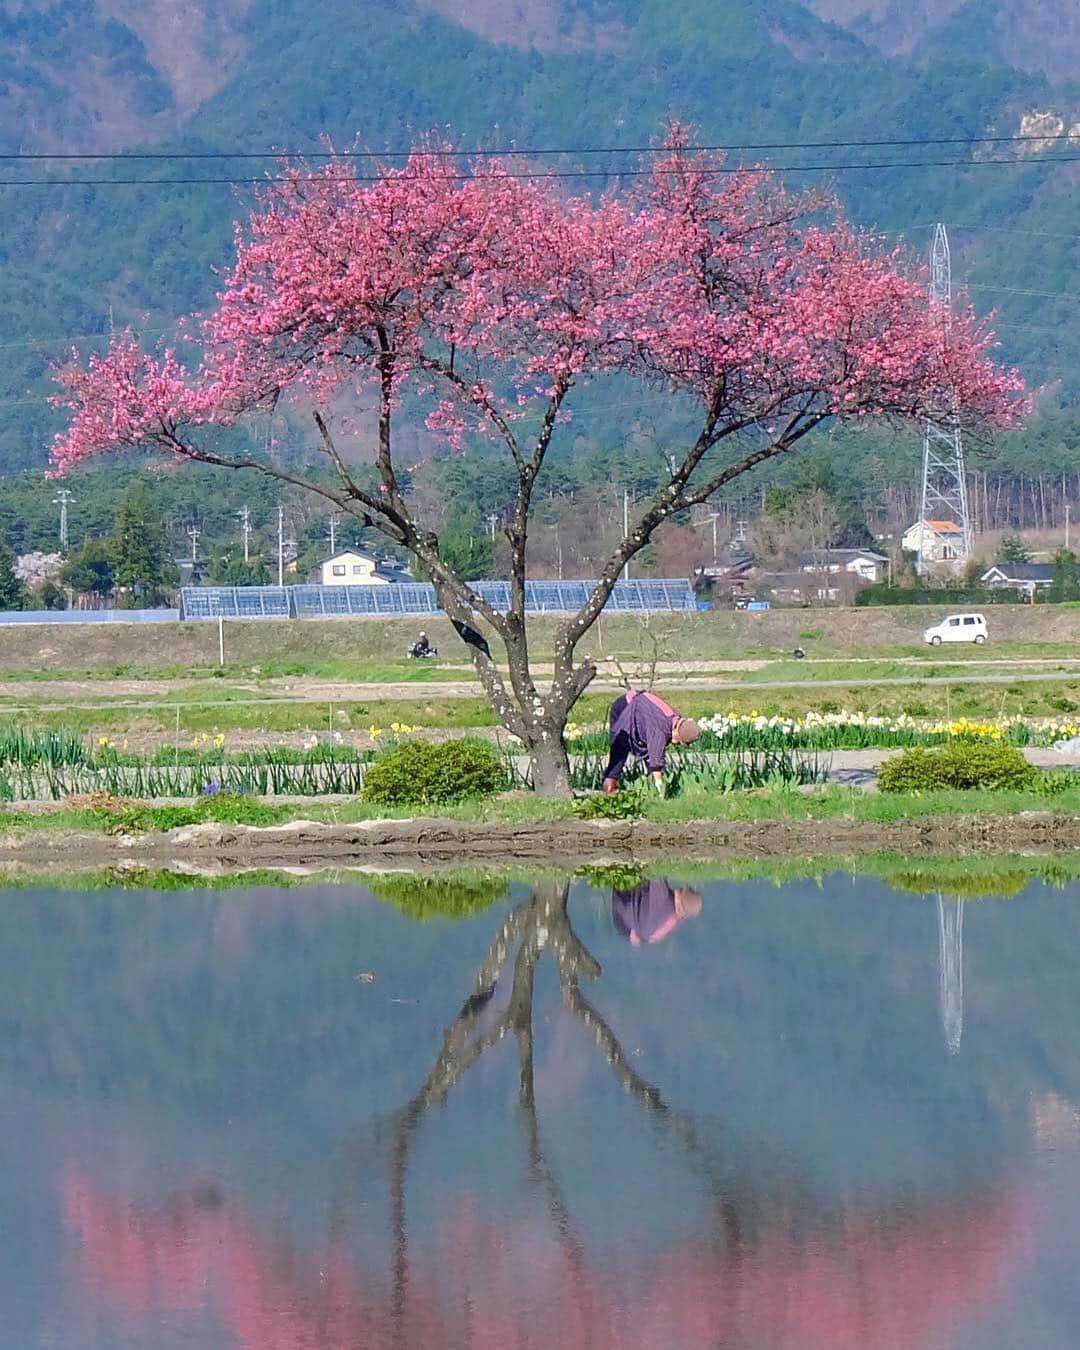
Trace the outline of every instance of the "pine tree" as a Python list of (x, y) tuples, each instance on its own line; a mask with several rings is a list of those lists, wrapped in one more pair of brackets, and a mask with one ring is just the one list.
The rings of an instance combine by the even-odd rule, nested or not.
[(29, 595), (26, 588), (15, 572), (15, 557), (11, 550), (0, 540), (0, 610), (21, 610), (29, 607)]
[(439, 533), (443, 557), (463, 579), (470, 581), (490, 576), (494, 561), (495, 545), (481, 523), (478, 512), (463, 510), (452, 513)]
[(1013, 564), (1029, 563), (1032, 559), (1032, 552), (1019, 534), (1012, 533), (1004, 536), (1001, 541), (998, 552), (1000, 561)]
[(109, 546), (105, 541), (88, 536), (79, 552), (68, 559), (60, 573), (60, 582), (80, 595), (90, 595), (102, 601), (111, 593), (114, 587), (113, 567)]
[(1053, 554), (1053, 578), (1047, 594), (1048, 601), (1061, 602), (1077, 599), (1080, 594), (1080, 581), (1078, 577), (1076, 556), (1070, 549), (1060, 548)]
[(176, 582), (177, 572), (170, 555), (165, 527), (150, 498), (144, 491), (140, 490), (122, 501), (118, 508), (110, 544), (115, 582), (121, 593), (121, 604), (124, 608), (147, 607), (161, 602), (168, 587)]

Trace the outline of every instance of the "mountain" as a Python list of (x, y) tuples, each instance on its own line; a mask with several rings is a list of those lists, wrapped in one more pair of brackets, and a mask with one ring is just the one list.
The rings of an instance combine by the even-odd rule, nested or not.
[(957, 54), (994, 64), (1007, 64), (1025, 71), (1040, 72), (1059, 79), (1075, 78), (1080, 67), (1080, 7), (1057, 0), (807, 0), (807, 6), (818, 18), (840, 26), (884, 54), (926, 60), (937, 54)]
[[(978, 308), (1000, 308), (1003, 350), (1035, 384), (1052, 383), (1054, 400), (1072, 407), (1080, 387), (1074, 368), (1079, 163), (1049, 161), (1080, 157), (1080, 92), (1077, 17), (1057, 0), (805, 0), (503, 0), (187, 0), (0, 0), (0, 152), (246, 152), (254, 159), (160, 159), (83, 162), (8, 160), (0, 177), (0, 471), (43, 462), (55, 415), (43, 403), (50, 368), (78, 334), (83, 346), (104, 340), (110, 323), (135, 325), (151, 336), (167, 331), (176, 315), (212, 302), (216, 267), (228, 261), (232, 218), (243, 214), (251, 195), (226, 180), (256, 178), (273, 166), (274, 148), (317, 149), (324, 134), (340, 145), (402, 148), (417, 131), (448, 125), (464, 143), (566, 150), (556, 161), (613, 177), (633, 166), (635, 156), (596, 148), (648, 145), (671, 115), (692, 120), (706, 142), (776, 148), (733, 151), (733, 158), (768, 159), (800, 184), (832, 184), (853, 218), (925, 248), (936, 219), (950, 223), (956, 276), (971, 283)], [(853, 143), (1009, 137), (1034, 126), (1045, 138), (1027, 146), (984, 140), (970, 166), (966, 147), (947, 144), (863, 145)]]
[(220, 0), (195, 5), (183, 0), (156, 0), (148, 6), (137, 0), (56, 0), (51, 3), (0, 0), (0, 92), (3, 96), (0, 136), (4, 146), (24, 151), (115, 151), (149, 138), (174, 133), (196, 109), (226, 83), (245, 50), (241, 27), (250, 0)]

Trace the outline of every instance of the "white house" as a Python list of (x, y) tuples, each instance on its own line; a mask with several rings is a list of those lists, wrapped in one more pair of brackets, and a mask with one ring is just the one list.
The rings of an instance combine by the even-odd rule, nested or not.
[(320, 564), (320, 580), (322, 585), (382, 585), (391, 584), (391, 577), (380, 573), (378, 560), (371, 556), (352, 550), (338, 552)]
[(954, 521), (928, 520), (923, 523), (918, 521), (903, 534), (901, 546), (904, 552), (919, 554), (921, 548), (925, 560), (934, 562), (955, 560), (963, 555), (964, 538), (962, 529)]
[(847, 573), (856, 576), (869, 583), (875, 583), (883, 580), (888, 568), (888, 558), (872, 550), (865, 549), (831, 548), (802, 555), (799, 569), (803, 572)]
[(980, 577), (981, 582), (992, 589), (1013, 589), (1026, 592), (1030, 598), (1041, 587), (1049, 587), (1054, 581), (1054, 566), (1050, 563), (1016, 563), (998, 562)]

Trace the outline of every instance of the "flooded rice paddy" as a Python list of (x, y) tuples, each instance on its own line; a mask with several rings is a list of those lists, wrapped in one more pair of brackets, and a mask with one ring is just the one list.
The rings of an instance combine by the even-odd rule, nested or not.
[(268, 879), (227, 889), (65, 889), (37, 884), (7, 890), (0, 911), (6, 977), (0, 985), (0, 1203), (5, 1239), (0, 1257), (1, 1346), (91, 1350), (140, 1348), (563, 1347), (766, 1350), (1004, 1350), (1075, 1346), (1080, 1340), (1080, 883), (1007, 861), (975, 887), (923, 871), (878, 877), (825, 868), (820, 879), (714, 878), (700, 867), (646, 880), (623, 869), (533, 880), (397, 875), (375, 879)]

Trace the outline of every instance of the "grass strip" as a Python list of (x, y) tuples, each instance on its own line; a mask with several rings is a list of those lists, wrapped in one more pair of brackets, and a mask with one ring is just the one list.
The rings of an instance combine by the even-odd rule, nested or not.
[[(32, 812), (0, 810), (0, 833), (10, 841), (23, 835), (161, 831), (184, 825), (211, 822), (272, 825), (298, 820), (346, 824), (369, 820), (417, 819), (423, 815), (466, 822), (514, 824), (556, 822), (574, 817), (574, 802), (539, 799), (526, 794), (455, 805), (420, 814), (415, 809), (374, 807), (359, 801), (336, 803), (316, 801), (269, 803), (222, 794), (185, 805), (134, 804), (117, 811), (95, 806)], [(869, 794), (854, 788), (834, 786), (813, 791), (764, 789), (729, 793), (688, 793), (674, 798), (645, 801), (642, 818), (659, 822), (726, 821), (843, 821), (888, 823), (939, 816), (992, 818), (1028, 812), (1049, 813), (1066, 818), (1080, 818), (1080, 787), (1050, 796), (1034, 792), (958, 790), (917, 794)]]

